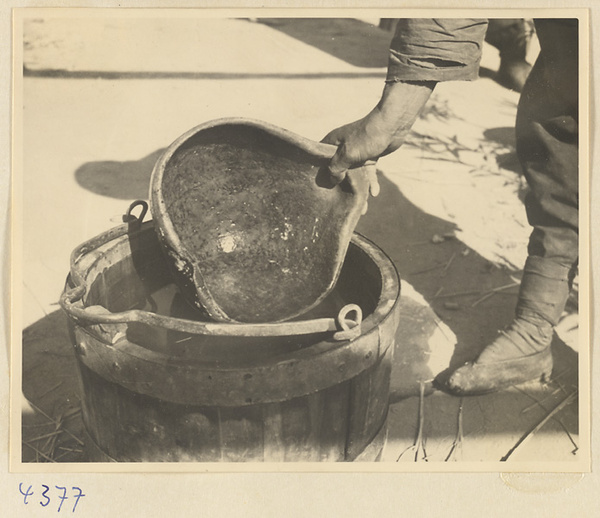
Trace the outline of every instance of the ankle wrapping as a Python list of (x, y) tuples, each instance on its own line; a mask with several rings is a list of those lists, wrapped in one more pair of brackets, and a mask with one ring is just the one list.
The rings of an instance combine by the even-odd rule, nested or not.
[(526, 320), (534, 322), (538, 317), (554, 326), (558, 323), (569, 294), (569, 268), (540, 257), (530, 256), (527, 260), (524, 271), (516, 311), (516, 315)]

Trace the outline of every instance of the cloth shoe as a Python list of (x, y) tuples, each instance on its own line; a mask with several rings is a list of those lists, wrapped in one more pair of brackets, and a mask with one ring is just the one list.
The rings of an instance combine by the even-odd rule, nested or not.
[(569, 268), (551, 262), (539, 257), (529, 257), (526, 263), (514, 320), (509, 327), (484, 349), (476, 360), (468, 363), (456, 370), (449, 378), (445, 384), (448, 391), (457, 395), (475, 395), (493, 392), (505, 387), (536, 379), (549, 380), (553, 364), (550, 346), (553, 335), (553, 327), (557, 324), (569, 294)]

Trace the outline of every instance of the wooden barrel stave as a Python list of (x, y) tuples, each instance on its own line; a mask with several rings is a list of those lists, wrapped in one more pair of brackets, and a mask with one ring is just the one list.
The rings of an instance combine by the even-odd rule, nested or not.
[(361, 453), (384, 425), (387, 415), (387, 396), (389, 385), (389, 358), (383, 358), (375, 367), (352, 380), (315, 393), (283, 402), (237, 407), (205, 407), (174, 404), (132, 392), (121, 386), (108, 381), (82, 366), (84, 423), (91, 438), (107, 456), (123, 462), (152, 462), (287, 461), (335, 461), (352, 460)]
[[(75, 350), (81, 374), (84, 421), (90, 438), (92, 460), (103, 461), (114, 459), (121, 462), (316, 461), (344, 461), (360, 457), (376, 437), (384, 437), (394, 336), (398, 323), (398, 280), (391, 264), (377, 265), (371, 244), (359, 239), (348, 254), (351, 265), (340, 275), (341, 297), (354, 301), (358, 295), (371, 313), (363, 323), (365, 332), (352, 342), (332, 343), (323, 341), (269, 361), (227, 367), (158, 354), (154, 351), (143, 351), (127, 339), (128, 324), (89, 325), (72, 321)], [(89, 269), (97, 268), (97, 279), (86, 294), (86, 304), (107, 306), (114, 311), (120, 311), (139, 303), (148, 293), (147, 278), (152, 277), (156, 287), (155, 271), (164, 267), (160, 259), (148, 264), (142, 259), (155, 256), (156, 239), (145, 233), (143, 238), (137, 238), (137, 252), (131, 253), (131, 238), (107, 244), (92, 262), (87, 256), (81, 261)], [(374, 291), (387, 293), (386, 303)], [(216, 385), (208, 380), (213, 375), (221, 381)]]

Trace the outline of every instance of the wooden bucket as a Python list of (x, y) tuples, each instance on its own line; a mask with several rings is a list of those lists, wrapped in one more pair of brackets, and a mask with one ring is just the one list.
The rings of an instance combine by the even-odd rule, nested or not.
[[(258, 336), (221, 336), (223, 327), (238, 335), (247, 327), (253, 333), (261, 325), (196, 323), (197, 310), (186, 304), (175, 286), (151, 222), (114, 228), (78, 248), (72, 257), (71, 272), (60, 303), (70, 317), (72, 338), (82, 383), (82, 407), (89, 457), (93, 461), (143, 462), (286, 461), (332, 461), (375, 460), (381, 452), (385, 438), (393, 341), (398, 324), (399, 278), (391, 261), (380, 249), (361, 236), (354, 234), (335, 291), (306, 317), (314, 322), (351, 301), (361, 306), (364, 315), (358, 336), (346, 340), (328, 330), (288, 336)], [(204, 324), (209, 334), (189, 332)], [(172, 326), (170, 321), (189, 324)], [(290, 325), (304, 326), (302, 321)]]

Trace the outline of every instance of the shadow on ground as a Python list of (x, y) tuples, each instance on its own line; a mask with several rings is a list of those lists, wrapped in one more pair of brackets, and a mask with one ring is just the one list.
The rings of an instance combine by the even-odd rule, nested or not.
[(23, 462), (81, 462), (85, 460), (83, 448), (83, 425), (81, 416), (80, 387), (75, 356), (73, 352), (67, 325), (67, 318), (62, 310), (57, 310), (23, 330), (23, 394), (32, 407), (33, 412), (24, 412), (22, 419)]
[(165, 149), (160, 149), (139, 160), (124, 162), (112, 161), (88, 162), (76, 170), (75, 177), (77, 183), (86, 189), (94, 193), (114, 198), (127, 200), (148, 198), (150, 179), (154, 165)]
[[(331, 55), (353, 66), (364, 68), (385, 68), (388, 64), (389, 47), (394, 35), (393, 19), (388, 19), (391, 24), (389, 29), (380, 28), (357, 19), (329, 18), (258, 18), (257, 22), (268, 26)], [(497, 72), (485, 67), (479, 67), (479, 77), (491, 79), (499, 83)]]
[(522, 170), (516, 151), (516, 144), (515, 127), (499, 127), (485, 130), (483, 134), (486, 141), (494, 142), (510, 150), (510, 151), (497, 155), (496, 158), (497, 163), (500, 168), (514, 172), (520, 175), (522, 174)]
[(259, 18), (257, 21), (342, 60), (351, 65), (364, 68), (381, 68), (387, 66), (389, 46), (393, 35), (392, 33), (356, 19), (332, 18)]
[(496, 266), (454, 237), (456, 228), (454, 224), (423, 212), (406, 198), (395, 184), (380, 174), (381, 195), (370, 200), (368, 213), (360, 219), (357, 230), (379, 244), (393, 260), (402, 278), (410, 283), (427, 301), (439, 317), (456, 334), (458, 342), (450, 367), (455, 367), (477, 356), (480, 351), (512, 318), (518, 290), (516, 285), (479, 302), (483, 295), (489, 295), (494, 288), (515, 284), (511, 277), (515, 272)]

